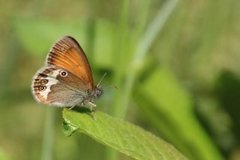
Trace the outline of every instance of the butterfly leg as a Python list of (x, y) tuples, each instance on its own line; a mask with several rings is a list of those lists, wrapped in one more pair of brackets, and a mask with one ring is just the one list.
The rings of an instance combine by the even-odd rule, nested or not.
[(95, 103), (94, 105), (94, 103), (90, 101), (86, 102), (87, 101), (83, 101), (79, 104), (82, 106), (84, 106), (84, 107), (89, 109), (90, 111), (90, 113), (87, 113), (94, 119), (92, 120), (96, 120), (95, 115), (95, 111), (94, 113), (96, 105)]
[(89, 101), (88, 103), (88, 107), (90, 110), (91, 111), (90, 114), (94, 120), (96, 120), (95, 113), (96, 104), (92, 103), (94, 102)]
[(92, 112), (95, 110), (96, 106), (97, 105), (87, 99), (85, 100), (84, 100), (79, 104), (82, 106), (86, 108), (87, 108)]
[(68, 110), (72, 110), (75, 106), (76, 105), (72, 106), (69, 108), (68, 109)]
[(96, 106), (97, 105), (92, 102), (88, 102), (89, 108), (91, 112), (94, 111), (95, 111)]

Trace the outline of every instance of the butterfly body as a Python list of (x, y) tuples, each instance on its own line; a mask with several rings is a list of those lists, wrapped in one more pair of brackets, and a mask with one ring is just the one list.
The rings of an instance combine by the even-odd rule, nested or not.
[(103, 91), (99, 85), (95, 86), (93, 82), (92, 74), (91, 69), (86, 56), (84, 52), (76, 40), (69, 36), (65, 36), (53, 45), (49, 53), (46, 60), (45, 66), (38, 70), (38, 71), (33, 78), (32, 85), (32, 91), (35, 98), (38, 102), (45, 104), (57, 106), (62, 107), (69, 107), (82, 106), (87, 107), (91, 109), (96, 106), (94, 103), (96, 99), (102, 95)]

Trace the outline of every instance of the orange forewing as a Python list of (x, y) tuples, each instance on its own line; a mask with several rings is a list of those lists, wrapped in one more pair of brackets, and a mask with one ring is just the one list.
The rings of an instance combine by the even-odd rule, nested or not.
[(76, 40), (71, 37), (67, 36), (65, 36), (60, 40), (54, 44), (54, 45), (51, 49), (46, 61), (47, 65), (54, 65), (64, 69), (70, 72), (78, 77), (89, 89), (93, 89), (94, 85), (92, 76), (92, 72), (85, 54), (83, 50), (80, 46)]

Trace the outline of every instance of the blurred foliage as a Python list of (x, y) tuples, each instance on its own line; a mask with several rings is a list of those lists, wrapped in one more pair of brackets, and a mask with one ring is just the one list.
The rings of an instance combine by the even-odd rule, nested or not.
[(1, 31), (0, 44), (0, 129), (0, 159), (59, 159), (131, 159), (125, 155), (118, 153), (86, 136), (77, 134), (67, 137), (62, 133), (62, 122), (61, 109), (57, 108), (51, 109), (47, 106), (38, 105), (33, 99), (30, 90), (31, 79), (37, 69), (43, 65), (48, 51), (56, 40), (65, 35), (71, 35), (78, 40), (88, 57), (93, 70), (94, 78), (96, 83), (106, 71), (108, 75), (104, 80), (105, 95), (97, 102), (97, 109), (119, 118), (124, 119), (140, 126), (169, 142), (190, 159), (200, 160), (205, 159), (217, 160), (222, 159), (236, 160), (240, 158), (240, 108), (240, 48), (239, 44), (240, 40), (240, 2), (235, 0), (203, 0), (199, 1), (183, 0), (160, 0), (143, 1), (145, 0), (101, 1), (76, 1), (26, 1), (6, 1), (0, 5), (0, 27)]

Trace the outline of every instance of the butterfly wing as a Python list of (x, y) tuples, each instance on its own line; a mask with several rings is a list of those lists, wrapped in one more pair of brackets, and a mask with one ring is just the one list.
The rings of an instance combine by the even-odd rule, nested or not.
[[(75, 106), (81, 104), (81, 103), (87, 95), (88, 94), (86, 90), (81, 90), (82, 86), (81, 81), (79, 83), (79, 78), (70, 72), (68, 72), (60, 68), (58, 68), (54, 66), (47, 66), (49, 67), (44, 67), (37, 72), (33, 79), (32, 86), (32, 91), (34, 96), (37, 101), (42, 103), (44, 104), (53, 105), (61, 107), (70, 106)], [(61, 75), (63, 72), (67, 74), (65, 76)]]
[(51, 65), (59, 67), (64, 69), (78, 77), (80, 82), (84, 85), (82, 87), (92, 90), (94, 88), (94, 84), (92, 76), (92, 72), (89, 63), (85, 54), (83, 50), (75, 39), (69, 36), (65, 36), (54, 44), (50, 51), (46, 61), (46, 65)]
[(82, 105), (88, 102), (92, 102), (93, 97), (95, 97), (96, 88), (93, 83), (92, 72), (90, 67), (86, 56), (84, 52), (78, 43), (75, 39), (69, 36), (65, 36), (54, 44), (50, 51), (46, 60), (45, 66), (37, 72), (33, 79), (32, 84), (32, 91), (35, 98), (38, 102), (45, 104), (58, 106), (63, 107), (68, 106), (73, 107), (77, 105)]

